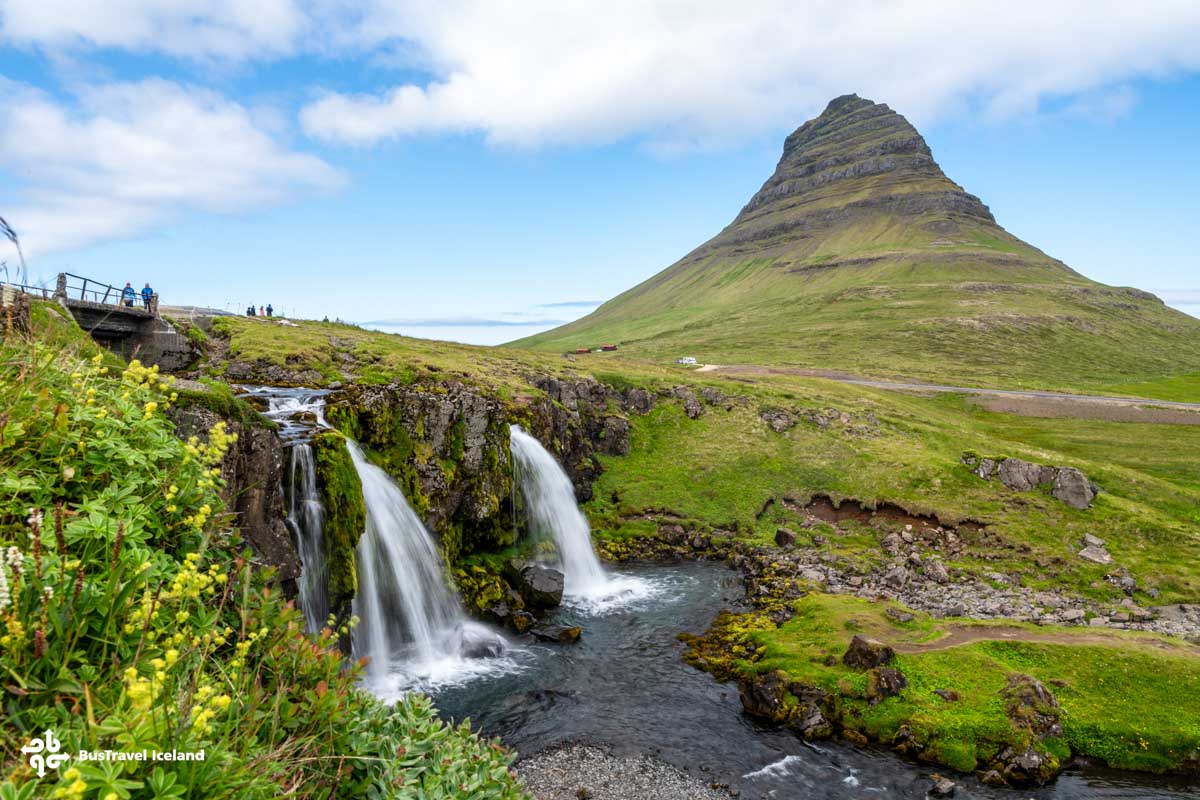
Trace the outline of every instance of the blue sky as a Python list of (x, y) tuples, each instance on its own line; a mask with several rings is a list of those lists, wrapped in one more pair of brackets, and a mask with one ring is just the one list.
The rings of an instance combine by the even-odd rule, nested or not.
[[(530, 2), (497, 17), (497, 4), (317, 3), (265, 0), (249, 14), (237, 3), (118, 3), (0, 0), (0, 213), (20, 232), (35, 277), (66, 270), (117, 282), (150, 280), (166, 300), (234, 309), (268, 302), (287, 313), (367, 322), (389, 320), (405, 333), (483, 343), (506, 341), (575, 317), (667, 266), (725, 226), (774, 168), (785, 135), (839, 94), (852, 91), (891, 105), (918, 125), (948, 175), (984, 200), (1004, 227), (1098, 281), (1151, 289), (1179, 309), (1200, 315), (1200, 268), (1192, 240), (1199, 215), (1200, 67), (1200, 14), (1194, 4), (1165, 2), (1148, 11), (1081, 15), (1079, 3), (984, 4), (947, 14), (938, 4), (913, 1), (883, 4), (819, 3), (799, 15), (790, 4), (763, 2), (732, 17), (716, 3), (641, 2), (584, 16), (561, 4)], [(16, 265), (15, 252), (0, 247), (0, 259)]]

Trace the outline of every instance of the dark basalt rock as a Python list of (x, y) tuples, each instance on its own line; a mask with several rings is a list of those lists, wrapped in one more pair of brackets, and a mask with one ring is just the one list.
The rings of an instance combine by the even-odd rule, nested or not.
[(760, 411), (759, 417), (776, 433), (782, 433), (791, 428), (797, 423), (792, 414), (782, 409), (767, 408)]
[(480, 658), (495, 658), (502, 654), (504, 647), (503, 642), (498, 638), (489, 638), (469, 641), (464, 643), (462, 650), (462, 657), (467, 658), (477, 659)]
[(1075, 467), (1055, 467), (1033, 463), (1014, 458), (993, 459), (979, 456), (969, 452), (961, 456), (960, 461), (982, 479), (987, 480), (997, 477), (1004, 486), (1015, 491), (1031, 491), (1043, 486), (1051, 486), (1051, 495), (1071, 507), (1082, 510), (1090, 507), (1100, 489)]
[(869, 704), (873, 706), (888, 698), (898, 696), (908, 685), (908, 681), (900, 671), (889, 667), (878, 667), (868, 671), (867, 694)]
[(774, 720), (784, 706), (788, 693), (788, 679), (785, 673), (776, 671), (759, 677), (752, 683), (743, 687), (740, 692), (740, 699), (744, 710), (750, 715)]
[[(236, 513), (235, 522), (262, 564), (276, 569), (275, 577), (289, 596), (295, 596), (295, 582), (301, 571), (301, 564), (284, 520), (283, 472), (284, 456), (283, 446), (274, 432), (266, 428), (244, 425), (237, 421), (225, 419), (227, 431), (238, 435), (238, 440), (230, 447), (220, 466), (225, 485), (221, 493), (228, 509)], [(175, 425), (177, 435), (185, 440), (192, 435), (205, 439), (209, 430), (223, 418), (209, 409), (199, 406), (175, 406), (167, 413)]]
[(676, 386), (672, 391), (673, 396), (682, 401), (686, 415), (691, 419), (695, 419), (699, 417), (704, 413), (704, 409), (700, 402), (692, 390), (686, 387), (680, 386)]
[(790, 547), (795, 545), (797, 538), (797, 533), (787, 528), (780, 528), (776, 531), (774, 539), (777, 546), (784, 547)]
[(1054, 480), (1056, 471), (1051, 467), (1040, 465), (1014, 458), (1008, 458), (1000, 463), (998, 473), (999, 480), (1007, 487), (1016, 491), (1030, 491), (1041, 485), (1051, 484)]
[(582, 632), (580, 627), (575, 626), (571, 627), (544, 623), (530, 628), (529, 633), (535, 638), (541, 641), (568, 644), (573, 644), (579, 641)]
[(891, 647), (883, 643), (869, 639), (861, 635), (855, 635), (848, 649), (842, 658), (843, 663), (850, 668), (861, 670), (866, 670), (882, 666), (892, 662), (895, 657), (895, 652)]
[(1054, 478), (1052, 492), (1053, 496), (1072, 508), (1083, 509), (1090, 507), (1097, 493), (1097, 489), (1080, 470), (1070, 467), (1059, 468)]
[(505, 565), (504, 577), (520, 595), (527, 607), (538, 609), (554, 608), (561, 603), (564, 584), (564, 576), (560, 571), (534, 563), (511, 560)]

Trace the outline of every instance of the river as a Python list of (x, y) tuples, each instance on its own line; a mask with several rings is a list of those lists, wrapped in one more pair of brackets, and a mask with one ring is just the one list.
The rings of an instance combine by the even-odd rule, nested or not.
[[(738, 609), (743, 595), (740, 576), (718, 563), (689, 561), (677, 564), (623, 565), (618, 571), (647, 581), (656, 591), (626, 607), (598, 616), (561, 607), (551, 621), (583, 627), (585, 633), (577, 645), (526, 645), (513, 655), (519, 670), (432, 691), (442, 715), (455, 721), (468, 717), (485, 736), (496, 736), (519, 753), (528, 754), (566, 742), (580, 741), (605, 747), (618, 755), (651, 754), (707, 782), (729, 784), (744, 798), (924, 798), (935, 768), (908, 762), (886, 750), (828, 741), (807, 744), (790, 732), (757, 723), (742, 713), (737, 689), (683, 663), (679, 632), (702, 633), (722, 608)], [(955, 797), (1013, 800), (1083, 800), (1087, 798), (1193, 798), (1197, 789), (1184, 781), (1100, 770), (1068, 771), (1050, 786), (1029, 790), (994, 789), (941, 769), (960, 784)]]

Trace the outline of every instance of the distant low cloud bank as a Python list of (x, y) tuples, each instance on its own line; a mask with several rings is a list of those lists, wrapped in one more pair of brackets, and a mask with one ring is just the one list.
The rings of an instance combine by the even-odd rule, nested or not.
[(537, 318), (507, 319), (495, 319), (472, 317), (446, 317), (444, 318), (398, 318), (367, 321), (360, 324), (370, 327), (448, 328), (471, 328), (475, 327), (486, 328), (544, 326), (555, 326), (564, 324), (569, 320)]

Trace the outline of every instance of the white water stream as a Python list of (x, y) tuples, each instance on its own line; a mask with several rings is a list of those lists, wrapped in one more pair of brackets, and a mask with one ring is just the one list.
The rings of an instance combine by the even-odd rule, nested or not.
[(502, 656), (507, 645), (499, 633), (466, 618), (447, 582), (440, 554), (428, 530), (410, 507), (403, 493), (383, 470), (369, 462), (355, 441), (346, 441), (362, 484), (367, 522), (356, 552), (358, 588), (352, 611), (360, 620), (353, 634), (353, 655), (369, 657), (366, 685), (378, 695), (391, 699), (407, 690), (456, 683), (477, 675), (511, 670), (513, 663)]
[(564, 574), (564, 603), (596, 614), (651, 595), (655, 588), (644, 580), (618, 574), (609, 574), (602, 566), (593, 549), (588, 521), (578, 507), (570, 478), (551, 453), (536, 439), (518, 425), (510, 427), (511, 447), (517, 470), (516, 478), (524, 496), (530, 528), (534, 536), (546, 538), (553, 542), (558, 556), (556, 565)]

